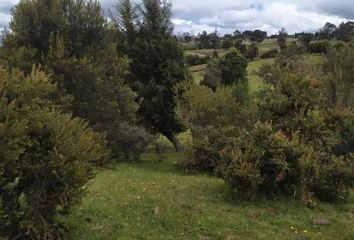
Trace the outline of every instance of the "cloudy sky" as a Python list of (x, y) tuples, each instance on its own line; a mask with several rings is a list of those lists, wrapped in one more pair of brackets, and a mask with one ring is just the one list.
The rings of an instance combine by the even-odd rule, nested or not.
[[(354, 0), (172, 0), (173, 8), (175, 28), (175, 32), (189, 32), (196, 34), (204, 30), (211, 32), (216, 29), (222, 33), (230, 33), (237, 29), (241, 30), (250, 29), (261, 29), (273, 34), (283, 27), (290, 33), (306, 31), (316, 31), (327, 22), (338, 24), (345, 21), (354, 19)], [(0, 28), (6, 26), (10, 19), (9, 10), (20, 0), (0, 0)], [(115, 4), (118, 0), (100, 0), (105, 10), (112, 9)]]

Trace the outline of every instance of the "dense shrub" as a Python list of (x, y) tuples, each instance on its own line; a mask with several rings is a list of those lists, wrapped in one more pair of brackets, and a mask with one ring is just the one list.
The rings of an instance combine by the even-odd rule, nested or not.
[(203, 79), (200, 83), (200, 85), (209, 87), (211, 89), (214, 91), (215, 91), (217, 87), (221, 84), (221, 70), (219, 66), (220, 59), (212, 59), (208, 64), (206, 70), (205, 70)]
[(353, 92), (354, 86), (353, 76), (354, 72), (354, 45), (345, 45), (338, 48), (331, 48), (326, 57), (325, 63), (323, 67), (323, 71), (328, 74), (329, 81), (328, 82), (329, 101), (333, 107), (343, 108), (354, 107), (354, 96)]
[[(272, 122), (272, 127), (268, 129), (268, 138), (259, 137), (253, 130), (248, 130), (246, 135), (240, 137), (245, 143), (254, 142), (247, 147), (241, 144), (242, 153), (234, 163), (246, 164), (262, 163), (254, 174), (262, 176), (262, 181), (254, 183), (256, 187), (253, 193), (266, 192), (276, 194), (281, 193), (290, 196), (297, 194), (303, 196), (310, 193), (314, 193), (316, 197), (330, 201), (337, 201), (347, 196), (349, 182), (352, 177), (352, 166), (347, 155), (335, 155), (335, 148), (339, 140), (338, 131), (334, 130), (332, 124), (331, 111), (326, 104), (321, 83), (302, 74), (296, 75), (285, 71), (281, 75), (279, 81), (271, 88), (261, 93), (258, 103), (259, 116), (262, 123)], [(287, 171), (277, 173), (279, 177), (275, 177), (273, 171), (276, 167), (267, 167), (263, 164), (274, 161), (285, 167)], [(242, 186), (231, 181), (230, 183), (238, 192), (242, 191)], [(269, 141), (276, 142), (275, 146), (269, 145)], [(226, 179), (230, 178), (230, 173), (226, 171)], [(275, 135), (277, 141), (281, 139), (281, 145), (274, 140)], [(254, 152), (262, 152), (255, 156)], [(343, 126), (338, 123), (337, 128)], [(264, 179), (266, 186), (262, 185)], [(267, 187), (278, 186), (271, 189)], [(344, 133), (339, 129), (340, 134)], [(251, 138), (247, 140), (247, 135)], [(280, 183), (278, 178), (282, 178)], [(240, 143), (236, 148), (240, 147)]]
[(239, 82), (247, 82), (247, 68), (248, 64), (246, 59), (235, 49), (233, 49), (220, 59), (219, 67), (221, 72), (221, 83), (225, 85), (232, 85)]
[(26, 77), (16, 70), (10, 73), (0, 68), (0, 223), (0, 237), (12, 239), (57, 239), (60, 235), (61, 226), (56, 220), (56, 215), (60, 209), (63, 214), (74, 204), (78, 202), (84, 190), (84, 186), (93, 175), (94, 166), (102, 166), (110, 156), (104, 146), (105, 142), (102, 136), (92, 131), (84, 121), (78, 118), (74, 118), (69, 114), (61, 113), (57, 108), (62, 102), (57, 93), (56, 86), (50, 83), (47, 76), (42, 72), (34, 70), (30, 76)]
[(179, 116), (188, 121), (187, 127), (192, 129), (193, 143), (185, 159), (186, 167), (212, 172), (223, 178), (232, 188), (235, 193), (240, 197), (249, 199), (261, 194), (272, 196), (282, 195), (307, 199), (312, 195), (325, 201), (336, 201), (347, 198), (349, 188), (353, 179), (353, 150), (350, 146), (352, 141), (353, 113), (348, 110), (341, 112), (335, 111), (328, 106), (325, 95), (323, 81), (314, 80), (321, 76), (315, 69), (313, 72), (292, 60), (287, 65), (280, 67), (278, 63), (265, 68), (264, 72), (276, 70), (268, 86), (259, 93), (256, 101), (257, 105), (253, 113), (235, 102), (236, 98), (227, 92), (227, 88), (222, 89), (217, 88), (215, 92), (209, 92), (198, 87), (193, 87), (183, 95), (185, 102), (181, 102)]
[(223, 178), (227, 183), (231, 185), (235, 193), (240, 197), (249, 199), (260, 193), (273, 195), (286, 193), (292, 195), (297, 192), (301, 182), (300, 162), (298, 160), (301, 155), (301, 151), (297, 142), (296, 138), (290, 139), (280, 131), (275, 132), (270, 124), (259, 123), (255, 124), (253, 129), (244, 132), (238, 136), (234, 136), (232, 144), (222, 151), (223, 164), (220, 166)]
[(185, 58), (185, 62), (190, 66), (194, 66), (198, 65), (207, 64), (210, 59), (210, 56), (206, 55), (207, 56), (191, 55), (186, 55)]
[(327, 54), (329, 49), (330, 45), (328, 41), (318, 41), (314, 42), (311, 42), (308, 47), (308, 49), (309, 53), (314, 54)]
[[(107, 133), (107, 137), (112, 140), (110, 143), (111, 148), (116, 152), (116, 157), (125, 161), (136, 161), (140, 160), (141, 155), (145, 149), (149, 144), (154, 143), (155, 137), (144, 128), (142, 127), (136, 126), (126, 123), (122, 123), (114, 131)], [(117, 136), (111, 136), (115, 134)]]
[(275, 58), (277, 56), (278, 52), (278, 50), (276, 49), (273, 49), (269, 50), (261, 54), (260, 57), (262, 59)]
[(244, 44), (242, 40), (236, 40), (234, 44), (234, 46), (242, 55), (246, 56), (247, 54), (247, 48), (246, 44)]
[(183, 95), (179, 97), (177, 107), (177, 115), (186, 128), (190, 129), (192, 134), (193, 140), (192, 144), (186, 151), (186, 156), (180, 162), (185, 168), (194, 170), (205, 171), (213, 173), (221, 160), (220, 152), (225, 146), (227, 137), (236, 134), (240, 127), (248, 124), (250, 118), (241, 106), (235, 99), (235, 87), (220, 87), (213, 91), (206, 87), (201, 86), (197, 86), (191, 83), (186, 83), (181, 86)]
[(247, 49), (246, 58), (252, 61), (256, 58), (257, 58), (258, 54), (259, 54), (259, 50), (255, 43), (252, 43)]

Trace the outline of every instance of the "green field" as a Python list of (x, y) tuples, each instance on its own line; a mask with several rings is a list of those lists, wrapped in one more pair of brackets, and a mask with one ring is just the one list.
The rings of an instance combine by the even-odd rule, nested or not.
[[(260, 43), (256, 43), (257, 46), (259, 50), (259, 54), (261, 54), (265, 52), (274, 49), (278, 49), (279, 51), (279, 46), (277, 40), (277, 39), (272, 38), (268, 38), (266, 39)], [(187, 55), (197, 55), (202, 57), (205, 56), (212, 56), (215, 50), (213, 49), (198, 49), (194, 50), (186, 50), (185, 53)], [(227, 49), (216, 49), (217, 52), (220, 57), (224, 56), (229, 50)], [(288, 44), (292, 42), (297, 40), (293, 38), (288, 38), (287, 41)], [(244, 42), (248, 47), (251, 43), (252, 42), (248, 40)], [(189, 47), (192, 46), (190, 42)]]
[[(302, 239), (319, 240), (349, 240), (354, 239), (354, 198), (349, 203), (335, 206), (326, 204), (320, 204), (314, 209), (307, 208), (299, 201), (283, 199), (275, 200), (259, 200), (255, 202), (246, 202), (232, 199), (227, 188), (222, 180), (210, 176), (185, 174), (176, 167), (175, 163), (181, 155), (170, 153), (165, 154), (162, 162), (158, 162), (155, 154), (147, 153), (143, 157), (143, 162), (136, 164), (119, 164), (100, 172), (97, 177), (88, 184), (88, 192), (81, 205), (74, 209), (71, 215), (64, 220), (72, 225), (70, 232), (66, 237), (70, 240), (82, 240), (149, 239), (153, 240), (178, 239), (221, 239), (254, 240), (261, 239), (298, 240)], [(324, 218), (330, 221), (330, 225), (321, 225), (314, 222), (313, 218)]]

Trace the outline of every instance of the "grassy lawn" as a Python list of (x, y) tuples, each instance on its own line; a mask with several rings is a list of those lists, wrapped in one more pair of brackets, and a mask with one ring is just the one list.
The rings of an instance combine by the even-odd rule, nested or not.
[(264, 85), (264, 84), (262, 81), (262, 80), (257, 74), (258, 69), (264, 64), (272, 63), (275, 60), (273, 59), (263, 59), (259, 60), (256, 60), (249, 63), (248, 66), (247, 70), (248, 72), (249, 84), (251, 92), (254, 92), (261, 89)]
[[(212, 177), (201, 175), (187, 175), (176, 168), (175, 163), (180, 155), (173, 153), (165, 153), (163, 162), (158, 162), (155, 155), (146, 153), (140, 164), (119, 164), (109, 169), (103, 170), (87, 185), (88, 193), (81, 204), (64, 221), (73, 225), (66, 237), (70, 240), (76, 240), (149, 239), (153, 240), (178, 239), (231, 239), (249, 240), (266, 239), (291, 239), (298, 240), (302, 239), (319, 240), (349, 240), (354, 239), (354, 198), (346, 204), (336, 206), (325, 204), (320, 204), (314, 209), (309, 209), (301, 203), (294, 200), (259, 200), (255, 202), (248, 202), (233, 200), (227, 188), (222, 180)], [(331, 224), (324, 226), (315, 224), (312, 219), (318, 216), (323, 216), (330, 220)]]

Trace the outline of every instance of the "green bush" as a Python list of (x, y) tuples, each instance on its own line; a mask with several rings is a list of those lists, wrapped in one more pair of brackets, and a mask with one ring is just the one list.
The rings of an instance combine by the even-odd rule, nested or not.
[(210, 56), (206, 55), (207, 56), (191, 55), (186, 55), (185, 58), (185, 62), (190, 66), (194, 66), (198, 65), (207, 64), (208, 62), (211, 58)]
[[(323, 93), (323, 87), (321, 83), (303, 74), (293, 74), (288, 71), (284, 71), (280, 75), (279, 81), (272, 87), (260, 94), (258, 102), (258, 113), (262, 124), (272, 122), (272, 128), (263, 136), (268, 138), (259, 137), (257, 132), (246, 130), (249, 134), (242, 137), (243, 141), (252, 143), (247, 147), (241, 148), (247, 155), (240, 155), (237, 161), (245, 161), (249, 164), (255, 161), (263, 164), (274, 161), (281, 164), (284, 159), (287, 170), (284, 174), (284, 183), (290, 181), (291, 185), (286, 184), (280, 192), (278, 188), (269, 188), (273, 186), (278, 186), (277, 179), (272, 172), (276, 167), (267, 167), (260, 164), (254, 174), (262, 176), (262, 181), (266, 180), (266, 185), (262, 186), (262, 182), (256, 182), (257, 189), (253, 193), (265, 192), (279, 194), (304, 196), (313, 193), (316, 197), (328, 201), (337, 201), (346, 197), (350, 180), (353, 176), (352, 166), (348, 157), (351, 150), (347, 151), (345, 155), (336, 153), (336, 147), (340, 144), (342, 134), (346, 131), (345, 124), (333, 121), (331, 110), (326, 104), (326, 100)], [(274, 141), (271, 134), (279, 134), (283, 135), (283, 141), (281, 145), (269, 145), (269, 141)], [(242, 187), (231, 182), (232, 186), (236, 189)], [(259, 156), (254, 153), (262, 152)], [(245, 140), (248, 135), (251, 139)]]
[(297, 189), (301, 186), (301, 176), (299, 157), (301, 157), (301, 150), (295, 138), (291, 139), (280, 131), (274, 131), (271, 125), (258, 122), (254, 126), (254, 128), (239, 135), (233, 138), (233, 144), (226, 148), (222, 152), (223, 163), (220, 167), (222, 177), (227, 183), (231, 185), (235, 193), (239, 197), (250, 199), (261, 193), (271, 195), (283, 194), (292, 195), (297, 192), (301, 192)]
[(273, 49), (269, 50), (265, 52), (260, 55), (260, 58), (263, 59), (275, 58), (278, 54), (278, 50), (276, 49)]
[(186, 167), (210, 172), (219, 176), (225, 180), (239, 197), (250, 199), (260, 194), (271, 196), (282, 195), (307, 199), (313, 195), (319, 199), (332, 202), (346, 198), (353, 179), (353, 150), (350, 144), (353, 140), (353, 114), (349, 109), (342, 112), (334, 111), (327, 104), (324, 90), (323, 81), (314, 80), (315, 72), (307, 73), (307, 68), (297, 71), (301, 67), (294, 62), (286, 67), (270, 66), (277, 69), (275, 81), (268, 81), (269, 85), (258, 94), (253, 111), (237, 103), (233, 88), (217, 88), (215, 92), (193, 85), (185, 91), (179, 105), (178, 114), (192, 132), (193, 142), (189, 152), (184, 161)]
[(62, 99), (55, 97), (57, 93), (56, 86), (50, 83), (47, 76), (42, 72), (35, 70), (27, 78), (16, 70), (10, 73), (0, 68), (0, 219), (0, 236), (11, 239), (59, 239), (62, 227), (56, 219), (58, 212), (66, 213), (72, 205), (79, 201), (84, 191), (84, 187), (88, 180), (94, 176), (93, 167), (104, 165), (110, 154), (105, 150), (105, 142), (101, 135), (94, 133), (86, 122), (78, 118), (74, 118), (69, 114), (65, 114), (57, 109)]
[(314, 42), (311, 42), (308, 47), (308, 49), (309, 53), (314, 54), (327, 54), (330, 46), (330, 43), (327, 41), (318, 41)]
[(247, 60), (235, 49), (230, 50), (226, 55), (219, 59), (215, 59), (210, 61), (204, 75), (204, 79), (202, 80), (201, 85), (207, 86), (215, 91), (216, 88), (220, 85), (231, 86), (235, 84), (241, 83), (248, 89), (247, 68), (247, 64), (248, 66)]
[(253, 61), (256, 57), (257, 59), (258, 53), (259, 55), (259, 50), (255, 43), (253, 41), (252, 43), (247, 49), (246, 58), (251, 61)]
[(191, 130), (193, 140), (192, 145), (187, 148), (185, 157), (180, 161), (181, 165), (188, 169), (213, 173), (216, 169), (221, 159), (220, 152), (225, 146), (227, 137), (235, 134), (240, 127), (248, 123), (248, 115), (235, 99), (235, 87), (218, 87), (215, 92), (204, 86), (197, 86), (192, 83), (185, 83), (182, 87), (183, 91), (183, 95), (179, 97), (176, 111), (180, 121), (187, 128)]

